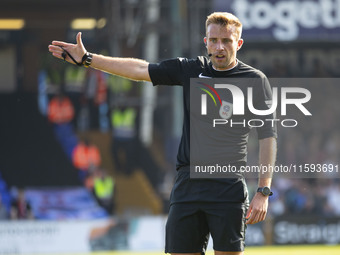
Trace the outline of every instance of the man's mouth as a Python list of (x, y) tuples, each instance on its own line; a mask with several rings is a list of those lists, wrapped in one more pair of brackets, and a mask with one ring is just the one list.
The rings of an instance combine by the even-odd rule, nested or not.
[(217, 54), (216, 57), (217, 59), (221, 59), (225, 58), (225, 55), (221, 54)]

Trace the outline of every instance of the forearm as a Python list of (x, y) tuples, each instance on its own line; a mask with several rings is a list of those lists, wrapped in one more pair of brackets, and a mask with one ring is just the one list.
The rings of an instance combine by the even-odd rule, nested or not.
[[(266, 216), (267, 212), (268, 204), (268, 196), (265, 196), (259, 192), (256, 192), (249, 206), (246, 218), (247, 218), (246, 224), (253, 224), (264, 220)], [(267, 138), (259, 140), (259, 165), (267, 167), (267, 170), (270, 166), (274, 166), (276, 159), (276, 138)], [(272, 174), (268, 174), (268, 171), (259, 174), (259, 180), (258, 187), (270, 187), (272, 179)]]
[(148, 67), (149, 63), (143, 60), (139, 59), (131, 58), (127, 58), (109, 57), (97, 54), (93, 54), (93, 58), (90, 67), (106, 72), (111, 74), (116, 75), (130, 79), (140, 81), (151, 81), (148, 71)]
[[(263, 169), (261, 170), (268, 169), (266, 170), (271, 169), (273, 168), (275, 164), (276, 158), (277, 145), (276, 138), (270, 137), (271, 138), (266, 138), (259, 141), (259, 165), (263, 167)], [(269, 187), (271, 186), (272, 178), (272, 172), (270, 171), (263, 171), (259, 176), (259, 181), (258, 185), (259, 187), (263, 187), (265, 186)]]

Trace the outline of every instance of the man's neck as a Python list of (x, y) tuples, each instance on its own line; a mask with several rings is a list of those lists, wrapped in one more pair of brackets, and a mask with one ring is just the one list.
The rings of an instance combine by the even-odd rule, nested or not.
[(218, 69), (212, 65), (212, 68), (216, 71), (227, 71), (231, 70), (237, 66), (238, 62), (238, 60), (236, 59), (231, 66), (232, 67), (229, 67), (225, 69)]

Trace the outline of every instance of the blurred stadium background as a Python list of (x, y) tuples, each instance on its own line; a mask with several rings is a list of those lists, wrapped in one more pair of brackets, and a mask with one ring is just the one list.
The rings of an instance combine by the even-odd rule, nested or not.
[[(238, 54), (239, 59), (262, 70), (269, 78), (313, 78), (322, 81), (311, 86), (312, 94), (313, 123), (290, 129), (280, 128), (278, 143), (278, 164), (339, 164), (340, 152), (340, 110), (338, 98), (340, 90), (335, 81), (340, 75), (340, 0), (297, 0), (293, 1), (275, 0), (215, 0), (209, 1), (192, 0), (0, 0), (0, 217), (0, 254), (80, 254), (99, 251), (110, 251), (97, 254), (128, 254), (113, 251), (162, 251), (164, 244), (164, 225), (168, 208), (168, 200), (174, 177), (177, 148), (181, 133), (182, 111), (181, 89), (162, 87), (154, 88), (149, 84), (142, 84), (67, 64), (49, 55), (47, 47), (53, 40), (75, 42), (75, 34), (81, 30), (87, 51), (114, 56), (142, 58), (152, 62), (179, 56), (191, 58), (206, 54), (203, 42), (205, 17), (213, 11), (230, 11), (237, 15), (244, 24), (243, 36), (245, 44)], [(266, 222), (247, 227), (247, 243), (249, 254), (310, 254), (317, 253), (340, 254), (340, 190), (339, 173), (313, 178), (274, 178), (273, 187), (275, 195), (270, 198), (269, 214)], [(257, 138), (251, 135), (249, 145), (249, 164), (256, 164)], [(251, 197), (254, 193), (256, 182), (255, 178), (247, 180)], [(304, 245), (319, 245), (309, 248)]]

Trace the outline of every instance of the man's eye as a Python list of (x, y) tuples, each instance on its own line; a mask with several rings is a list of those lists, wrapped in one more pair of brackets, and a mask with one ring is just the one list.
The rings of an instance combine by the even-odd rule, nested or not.
[(213, 43), (216, 43), (217, 41), (217, 39), (211, 39), (212, 44)]

